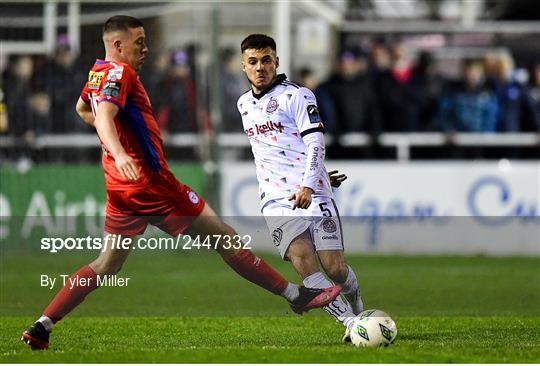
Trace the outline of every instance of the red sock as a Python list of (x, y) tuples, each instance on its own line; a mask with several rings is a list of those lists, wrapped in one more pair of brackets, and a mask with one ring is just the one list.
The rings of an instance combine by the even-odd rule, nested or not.
[(264, 261), (258, 257), (257, 257), (249, 250), (243, 249), (233, 256), (224, 260), (231, 268), (241, 276), (251, 282), (256, 284), (277, 295), (281, 295), (288, 285), (288, 281)]
[(43, 312), (43, 315), (48, 316), (55, 324), (82, 302), (89, 293), (98, 287), (97, 282), (97, 275), (90, 266), (86, 265), (73, 274), (69, 279), (78, 279), (78, 281), (74, 283), (71, 289), (72, 283), (67, 279), (65, 286), (60, 290), (52, 301)]

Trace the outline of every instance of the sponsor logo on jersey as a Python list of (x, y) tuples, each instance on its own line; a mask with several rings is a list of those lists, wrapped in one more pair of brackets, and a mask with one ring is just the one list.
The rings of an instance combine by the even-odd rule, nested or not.
[(99, 89), (101, 82), (105, 73), (101, 72), (90, 71), (88, 77), (88, 89)]
[(311, 124), (312, 123), (322, 123), (321, 118), (319, 114), (318, 109), (316, 105), (308, 105), (307, 108), (307, 113)]
[(101, 96), (113, 97), (117, 97), (120, 95), (121, 85), (119, 82), (114, 82), (108, 81), (105, 85), (102, 91), (101, 92)]
[(188, 193), (188, 197), (190, 201), (194, 204), (197, 204), (199, 202), (199, 198), (195, 192), (191, 191)]
[(275, 246), (279, 246), (281, 242), (283, 235), (283, 230), (280, 228), (276, 229), (275, 229), (272, 234), (273, 244), (274, 242)]
[(312, 156), (310, 164), (310, 171), (314, 171), (318, 169), (319, 163), (319, 147), (315, 146), (314, 149), (315, 154)]
[(255, 126), (245, 130), (245, 132), (249, 138), (255, 135), (264, 135), (269, 132), (274, 131), (281, 133), (283, 132), (284, 128), (283, 124), (280, 122), (276, 123), (271, 121), (266, 122), (266, 124), (258, 125), (260, 124), (255, 124)]
[(325, 240), (337, 240), (339, 239), (337, 235), (335, 234), (331, 235), (328, 235), (322, 236), (322, 239)]
[(119, 66), (112, 69), (108, 72), (107, 80), (108, 80), (112, 81), (121, 80), (124, 68), (123, 66)]
[(337, 226), (334, 220), (332, 219), (325, 219), (322, 224), (323, 230), (327, 233), (335, 233), (337, 230)]
[(271, 97), (269, 102), (268, 103), (266, 108), (266, 112), (270, 114), (274, 112), (278, 109), (279, 105), (277, 101), (277, 100), (272, 97)]

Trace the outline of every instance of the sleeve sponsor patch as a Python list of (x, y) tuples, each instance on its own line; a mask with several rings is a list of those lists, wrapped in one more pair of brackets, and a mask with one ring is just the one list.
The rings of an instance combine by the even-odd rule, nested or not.
[(119, 66), (112, 69), (108, 72), (107, 80), (108, 80), (112, 81), (121, 80), (124, 68), (123, 66)]
[(105, 86), (101, 92), (101, 96), (112, 97), (117, 97), (120, 95), (121, 85), (119, 82), (106, 82)]
[(88, 77), (88, 89), (95, 89), (93, 90), (99, 89), (101, 82), (105, 73), (101, 72), (90, 71)]
[(309, 117), (310, 123), (320, 123), (322, 122), (319, 114), (318, 109), (316, 105), (308, 105), (307, 108), (307, 113)]

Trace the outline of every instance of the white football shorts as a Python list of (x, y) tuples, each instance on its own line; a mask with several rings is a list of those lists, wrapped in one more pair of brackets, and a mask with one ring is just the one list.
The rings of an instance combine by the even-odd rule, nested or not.
[(342, 229), (338, 211), (333, 199), (325, 196), (314, 196), (309, 209), (292, 209), (294, 201), (289, 201), (287, 198), (269, 201), (262, 210), (274, 244), (282, 258), (287, 260), (286, 255), (288, 249), (292, 241), (308, 229), (312, 239), (312, 243), (315, 251), (326, 250), (344, 250), (342, 236)]

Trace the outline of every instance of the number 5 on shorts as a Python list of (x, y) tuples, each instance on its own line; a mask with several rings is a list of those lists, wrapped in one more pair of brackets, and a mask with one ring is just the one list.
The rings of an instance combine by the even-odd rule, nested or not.
[(319, 207), (321, 211), (323, 216), (328, 217), (332, 217), (331, 211), (325, 206), (329, 203), (324, 202), (319, 204)]

